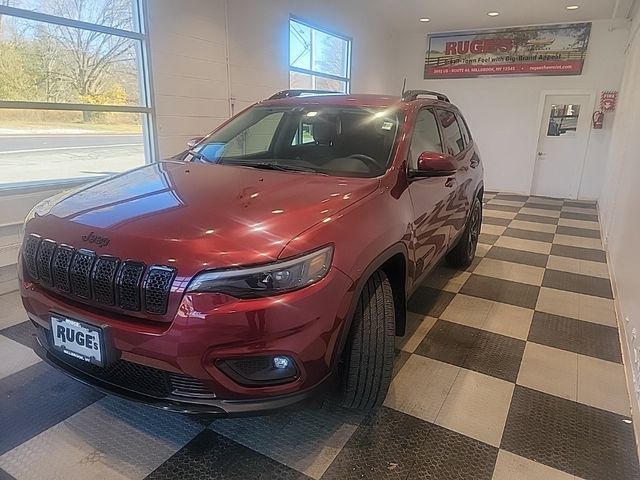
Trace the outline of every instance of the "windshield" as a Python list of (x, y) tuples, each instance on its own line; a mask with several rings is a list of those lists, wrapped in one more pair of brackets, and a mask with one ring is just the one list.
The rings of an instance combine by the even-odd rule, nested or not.
[(193, 162), (247, 166), (258, 168), (312, 172), (340, 176), (371, 177), (381, 175), (387, 168), (398, 128), (398, 120), (395, 113), (379, 109), (355, 107), (311, 106), (281, 107), (256, 106), (241, 114), (212, 135), (190, 152)]

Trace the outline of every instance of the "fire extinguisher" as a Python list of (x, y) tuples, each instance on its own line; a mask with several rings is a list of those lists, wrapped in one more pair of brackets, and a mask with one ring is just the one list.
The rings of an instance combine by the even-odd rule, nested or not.
[(593, 122), (593, 128), (596, 129), (601, 129), (603, 128), (603, 124), (604, 114), (600, 109), (599, 111), (595, 111), (592, 118)]

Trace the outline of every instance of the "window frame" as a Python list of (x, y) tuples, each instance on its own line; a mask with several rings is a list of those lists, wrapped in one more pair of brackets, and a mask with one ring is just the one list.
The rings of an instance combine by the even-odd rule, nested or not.
[[(470, 144), (466, 144), (462, 130), (459, 120), (460, 116), (459, 113), (452, 109), (444, 108), (439, 106), (435, 108), (436, 112), (439, 110), (450, 113), (454, 116), (455, 122), (458, 128), (463, 145), (459, 152), (455, 153), (452, 157), (456, 158), (464, 154)], [(443, 142), (443, 146), (451, 146), (449, 141), (444, 134), (444, 126), (443, 126), (439, 115), (437, 115), (437, 119), (441, 130), (441, 134)], [(458, 145), (454, 145), (458, 148)]]
[[(85, 111), (141, 114), (142, 120), (142, 130), (145, 164), (154, 163), (158, 158), (157, 130), (150, 57), (148, 15), (148, 0), (132, 0), (132, 29), (128, 30), (24, 9), (15, 7), (0, 5), (0, 16), (4, 15), (39, 22), (86, 30), (130, 39), (139, 42), (139, 55), (137, 55), (137, 67), (140, 98), (140, 105), (122, 105), (28, 101), (0, 100), (0, 109), (74, 111), (84, 112)], [(0, 191), (29, 191), (39, 187), (62, 187), (83, 184), (108, 176), (106, 175), (96, 175), (88, 177), (29, 181), (2, 185)]]
[[(440, 141), (440, 143), (443, 149), (445, 145), (441, 124), (436, 111), (432, 106), (422, 106), (416, 113), (413, 122), (413, 127), (411, 133), (411, 137), (409, 141), (409, 146), (407, 154), (407, 166), (408, 172), (415, 171), (412, 167), (411, 150), (411, 146), (413, 142), (416, 131), (418, 118), (422, 112), (429, 111), (433, 115), (438, 133)], [(417, 162), (417, 158), (415, 161)]]
[[(344, 82), (346, 86), (345, 93), (350, 95), (351, 91), (352, 57), (353, 41), (352, 37), (327, 29), (307, 20), (294, 15), (290, 13), (288, 23), (289, 33), (287, 38), (288, 46), (288, 53), (289, 75), (293, 72), (313, 76)], [(309, 28), (340, 39), (347, 42), (346, 55), (346, 76), (344, 77), (320, 72), (310, 69), (305, 69), (291, 65), (291, 21), (305, 26)], [(291, 82), (289, 79), (289, 84), (291, 87)]]

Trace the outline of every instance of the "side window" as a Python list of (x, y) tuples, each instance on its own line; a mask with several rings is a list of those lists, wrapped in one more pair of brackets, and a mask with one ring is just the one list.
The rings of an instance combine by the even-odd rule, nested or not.
[(410, 148), (410, 157), (409, 162), (410, 168), (415, 169), (417, 166), (417, 160), (421, 153), (426, 151), (433, 152), (443, 152), (442, 144), (435, 115), (431, 110), (426, 109), (420, 111), (417, 116), (412, 138)]
[(438, 116), (442, 127), (443, 135), (446, 145), (446, 153), (455, 156), (459, 154), (464, 148), (465, 144), (455, 114), (449, 111), (438, 109)]
[(308, 121), (301, 121), (295, 133), (294, 137), (292, 141), (292, 146), (308, 144), (315, 142), (313, 135), (313, 124)]
[(229, 141), (225, 146), (221, 156), (229, 157), (250, 155), (268, 151), (277, 128), (284, 114), (283, 112), (276, 112), (268, 115), (240, 133)]
[(466, 122), (462, 116), (458, 115), (457, 114), (457, 118), (460, 129), (464, 140), (465, 146), (471, 143), (471, 136), (467, 126)]

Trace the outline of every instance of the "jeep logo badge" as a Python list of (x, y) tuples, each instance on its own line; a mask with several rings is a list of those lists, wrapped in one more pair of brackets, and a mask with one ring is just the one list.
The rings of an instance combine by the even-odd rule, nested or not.
[(96, 245), (101, 247), (105, 247), (109, 244), (110, 240), (109, 238), (101, 236), (96, 235), (93, 231), (87, 235), (83, 235), (82, 237), (83, 241), (96, 244)]

